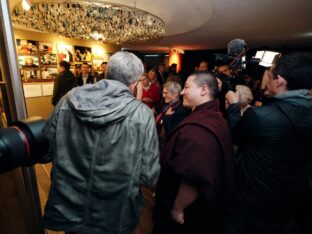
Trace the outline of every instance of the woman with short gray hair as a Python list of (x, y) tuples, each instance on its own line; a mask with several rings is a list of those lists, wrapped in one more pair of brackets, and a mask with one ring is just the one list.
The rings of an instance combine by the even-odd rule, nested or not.
[(180, 83), (173, 81), (167, 81), (163, 86), (163, 88), (166, 88), (168, 92), (169, 91), (175, 93), (177, 92), (179, 95), (182, 90), (182, 88), (180, 84)]
[(165, 105), (164, 105), (156, 119), (159, 141), (160, 148), (165, 144), (170, 134), (176, 127), (187, 115), (187, 111), (184, 109), (180, 100), (180, 95), (182, 88), (178, 82), (170, 81), (163, 84), (163, 90), (162, 94)]

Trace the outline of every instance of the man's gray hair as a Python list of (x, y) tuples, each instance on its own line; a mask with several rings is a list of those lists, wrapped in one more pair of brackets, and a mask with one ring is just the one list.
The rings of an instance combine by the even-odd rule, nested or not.
[(194, 81), (198, 87), (200, 87), (204, 85), (206, 85), (210, 91), (210, 97), (214, 99), (216, 99), (218, 95), (218, 86), (216, 78), (212, 73), (208, 72), (198, 72), (194, 73), (190, 76), (195, 76)]
[(128, 86), (133, 83), (139, 80), (144, 71), (144, 68), (142, 63), (140, 59), (132, 53), (126, 52), (118, 52), (113, 55), (110, 58), (108, 62), (107, 69), (106, 77), (107, 79), (116, 80)]
[(177, 82), (173, 81), (170, 81), (166, 82), (163, 86), (163, 88), (166, 88), (169, 92), (173, 93), (177, 93), (176, 92), (180, 95), (181, 89), (182, 91), (181, 85)]

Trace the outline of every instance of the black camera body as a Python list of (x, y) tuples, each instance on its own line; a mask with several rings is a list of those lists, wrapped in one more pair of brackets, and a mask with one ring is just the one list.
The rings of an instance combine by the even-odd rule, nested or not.
[(214, 60), (217, 65), (230, 64), (231, 62), (234, 58), (234, 57), (227, 54), (215, 53), (214, 56)]
[(19, 166), (31, 166), (40, 161), (43, 157), (48, 151), (49, 147), (48, 141), (42, 134), (42, 130), (45, 124), (45, 120), (40, 117), (34, 117), (20, 121), (13, 122), (8, 128), (4, 128), (0, 129), (0, 173), (8, 171), (13, 169)]

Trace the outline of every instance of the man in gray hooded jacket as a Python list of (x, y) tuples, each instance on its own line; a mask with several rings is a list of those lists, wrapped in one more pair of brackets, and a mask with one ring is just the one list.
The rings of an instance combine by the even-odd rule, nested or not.
[(108, 63), (106, 78), (95, 84), (90, 84), (73, 89), (61, 99), (44, 129), (44, 133), (49, 140), (50, 148), (48, 160), (53, 160), (51, 189), (45, 209), (44, 222), (47, 228), (52, 230), (88, 234), (104, 233), (108, 234), (131, 233), (139, 223), (140, 212), (143, 201), (140, 191), (140, 186), (153, 186), (159, 176), (159, 161), (158, 140), (152, 111), (145, 105), (136, 99), (132, 94), (137, 82), (144, 70), (142, 62), (133, 54), (126, 52), (118, 52), (111, 57)]

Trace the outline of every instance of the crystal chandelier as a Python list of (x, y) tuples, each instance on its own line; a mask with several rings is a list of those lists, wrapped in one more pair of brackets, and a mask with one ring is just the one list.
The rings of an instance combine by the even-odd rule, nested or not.
[(163, 21), (159, 18), (147, 12), (140, 10), (135, 7), (116, 5), (109, 3), (90, 1), (81, 1), (50, 2), (40, 2), (32, 3), (31, 7), (29, 11), (23, 10), (21, 3), (14, 7), (12, 13), (12, 20), (14, 25), (28, 29), (32, 29), (43, 32), (56, 34), (71, 38), (101, 40), (105, 43), (111, 43), (115, 44), (130, 43), (153, 40), (162, 38), (165, 33), (165, 26)]

